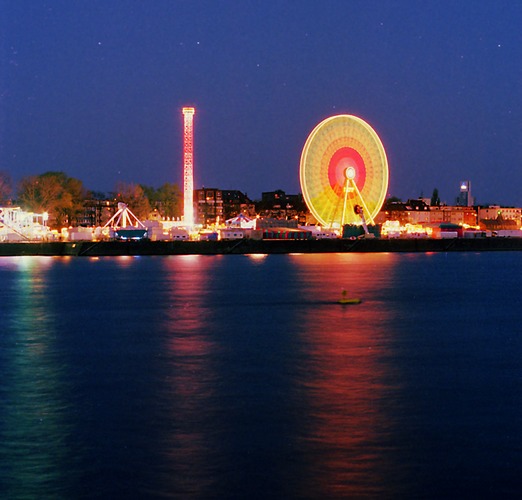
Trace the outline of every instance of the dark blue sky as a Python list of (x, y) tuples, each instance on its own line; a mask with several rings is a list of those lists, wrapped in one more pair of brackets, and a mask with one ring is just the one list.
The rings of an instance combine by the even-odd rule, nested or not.
[(461, 180), (470, 180), (477, 202), (522, 205), (522, 1), (297, 0), (293, 1), (213, 0), (126, 0), (56, 1), (0, 0), (1, 58), (0, 95), (0, 168), (17, 180), (25, 175), (60, 169), (95, 190), (112, 191), (118, 181), (145, 183), (157, 187), (166, 181), (182, 184), (182, 105), (195, 105), (195, 185), (241, 190), (258, 199), (262, 191), (282, 189), (291, 194), (299, 192), (299, 160), (305, 139), (318, 122), (333, 114), (355, 114), (368, 121), (378, 133), (386, 149), (390, 167), (390, 194), (404, 198), (430, 196), (436, 186), (443, 201), (453, 204)]

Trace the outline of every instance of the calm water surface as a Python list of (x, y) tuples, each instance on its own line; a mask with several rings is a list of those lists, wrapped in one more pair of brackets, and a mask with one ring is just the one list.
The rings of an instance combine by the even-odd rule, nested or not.
[[(0, 498), (518, 498), (522, 486), (522, 253), (419, 254), (219, 256), (190, 256), (83, 259), (22, 257), (0, 258)], [(343, 287), (364, 302), (356, 306), (337, 305)]]

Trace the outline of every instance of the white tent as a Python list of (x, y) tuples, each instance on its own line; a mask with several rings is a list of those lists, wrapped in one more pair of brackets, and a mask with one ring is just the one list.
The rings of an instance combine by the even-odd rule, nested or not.
[(241, 213), (237, 217), (226, 220), (225, 223), (227, 227), (234, 228), (255, 229), (256, 224), (256, 220), (248, 217)]

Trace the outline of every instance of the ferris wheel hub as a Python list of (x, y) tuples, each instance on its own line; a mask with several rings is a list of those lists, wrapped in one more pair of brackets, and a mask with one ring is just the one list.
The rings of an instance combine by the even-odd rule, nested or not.
[(354, 167), (350, 166), (345, 171), (345, 175), (347, 179), (351, 180), (355, 179), (356, 175), (356, 171)]

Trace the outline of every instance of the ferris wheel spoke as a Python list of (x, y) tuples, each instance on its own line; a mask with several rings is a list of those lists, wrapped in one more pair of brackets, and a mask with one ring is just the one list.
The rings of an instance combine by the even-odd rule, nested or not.
[(350, 187), (349, 186), (349, 179), (347, 178), (345, 182), (344, 189), (343, 209), (341, 221), (341, 227), (344, 226), (344, 223), (346, 211), (346, 206)]
[(368, 208), (364, 199), (355, 183), (353, 183), (353, 185), (354, 189), (357, 194), (358, 198), (359, 198), (364, 210), (368, 216), (370, 223), (373, 224), (375, 223), (371, 213)]

